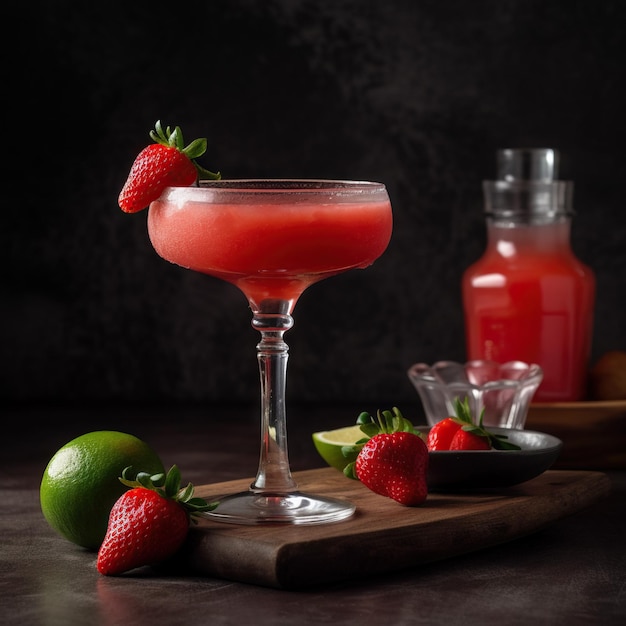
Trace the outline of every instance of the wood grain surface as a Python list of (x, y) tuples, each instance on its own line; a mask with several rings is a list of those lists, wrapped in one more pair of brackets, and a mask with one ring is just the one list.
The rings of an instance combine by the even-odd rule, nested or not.
[(576, 469), (595, 470), (626, 469), (626, 401), (598, 401), (592, 402), (531, 404), (524, 428), (550, 434), (562, 440), (563, 444), (559, 457), (553, 465), (553, 469)]
[[(373, 493), (357, 481), (349, 480), (332, 467), (294, 473), (301, 491), (349, 499), (357, 505), (357, 511), (351, 519), (338, 523), (304, 526), (266, 524), (245, 527), (204, 519), (192, 530), (182, 555), (182, 562), (193, 571), (216, 577), (276, 588), (293, 589), (413, 567), (503, 543), (536, 531), (591, 504), (607, 495), (610, 489), (609, 478), (602, 472), (551, 470), (532, 480), (513, 487), (466, 493), (430, 494), (421, 506), (410, 508)], [(252, 479), (246, 479), (197, 487), (197, 495), (211, 499), (247, 489)]]

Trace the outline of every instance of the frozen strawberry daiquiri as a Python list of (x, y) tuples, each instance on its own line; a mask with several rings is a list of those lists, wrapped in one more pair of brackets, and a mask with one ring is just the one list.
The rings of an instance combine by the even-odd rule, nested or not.
[(253, 313), (252, 325), (262, 334), (257, 348), (261, 380), (261, 456), (257, 475), (249, 491), (224, 497), (216, 509), (205, 515), (227, 522), (252, 524), (268, 522), (319, 523), (344, 519), (355, 511), (350, 502), (300, 493), (290, 471), (286, 435), (285, 390), (288, 347), (282, 336), (293, 324), (292, 313), (298, 298), (307, 287), (320, 280), (354, 268), (365, 268), (374, 262), (387, 248), (392, 232), (391, 204), (384, 184), (369, 182), (310, 180), (219, 180), (200, 182), (198, 187), (169, 187), (149, 206), (148, 225), (150, 239), (158, 254), (172, 263), (225, 280), (237, 286), (247, 298)]
[(263, 301), (281, 300), (288, 303), (288, 312), (292, 311), (298, 296), (312, 283), (350, 269), (367, 267), (383, 253), (389, 242), (392, 224), (390, 206), (384, 186), (376, 183), (321, 181), (222, 181), (212, 182), (202, 181), (199, 187), (169, 188), (150, 208), (148, 220), (150, 239), (159, 255), (171, 262), (233, 283), (243, 291), (255, 312), (261, 310)]

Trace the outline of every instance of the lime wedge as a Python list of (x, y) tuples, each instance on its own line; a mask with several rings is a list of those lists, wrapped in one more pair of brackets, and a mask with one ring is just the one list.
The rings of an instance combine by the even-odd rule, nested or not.
[(354, 425), (333, 430), (316, 432), (312, 436), (313, 442), (317, 451), (327, 464), (342, 472), (346, 465), (356, 460), (361, 446), (347, 457), (342, 454), (342, 447), (354, 445), (355, 442), (366, 437), (359, 425)]

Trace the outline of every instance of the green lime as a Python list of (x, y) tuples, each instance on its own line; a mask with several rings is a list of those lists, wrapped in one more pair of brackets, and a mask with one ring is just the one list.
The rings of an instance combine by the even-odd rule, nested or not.
[(359, 451), (362, 446), (358, 446), (356, 450), (347, 456), (342, 455), (342, 446), (353, 446), (357, 441), (366, 437), (359, 425), (354, 425), (333, 430), (316, 432), (312, 436), (315, 447), (317, 451), (327, 464), (341, 471), (350, 463), (356, 460)]
[(136, 472), (142, 471), (153, 474), (165, 471), (161, 460), (150, 446), (133, 435), (115, 431), (94, 431), (75, 438), (59, 449), (50, 460), (44, 472), (40, 487), (40, 504), (44, 516), (52, 528), (71, 542), (92, 550), (98, 549), (105, 535), (110, 511), (114, 503), (128, 488), (119, 481), (123, 469), (131, 465)]

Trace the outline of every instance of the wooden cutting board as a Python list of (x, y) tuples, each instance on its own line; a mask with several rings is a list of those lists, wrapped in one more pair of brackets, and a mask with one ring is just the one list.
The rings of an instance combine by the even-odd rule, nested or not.
[[(285, 589), (294, 589), (396, 570), (438, 560), (500, 544), (533, 532), (606, 496), (611, 488), (609, 478), (601, 472), (552, 470), (517, 486), (462, 494), (432, 493), (421, 506), (410, 508), (373, 493), (360, 483), (346, 478), (331, 467), (294, 473), (301, 491), (349, 499), (358, 506), (355, 515), (347, 521), (318, 525), (265, 525), (243, 526), (205, 520), (193, 528), (182, 554), (183, 564), (198, 573), (252, 584)], [(252, 479), (247, 479), (197, 487), (197, 495), (213, 500), (227, 494), (246, 490)]]

